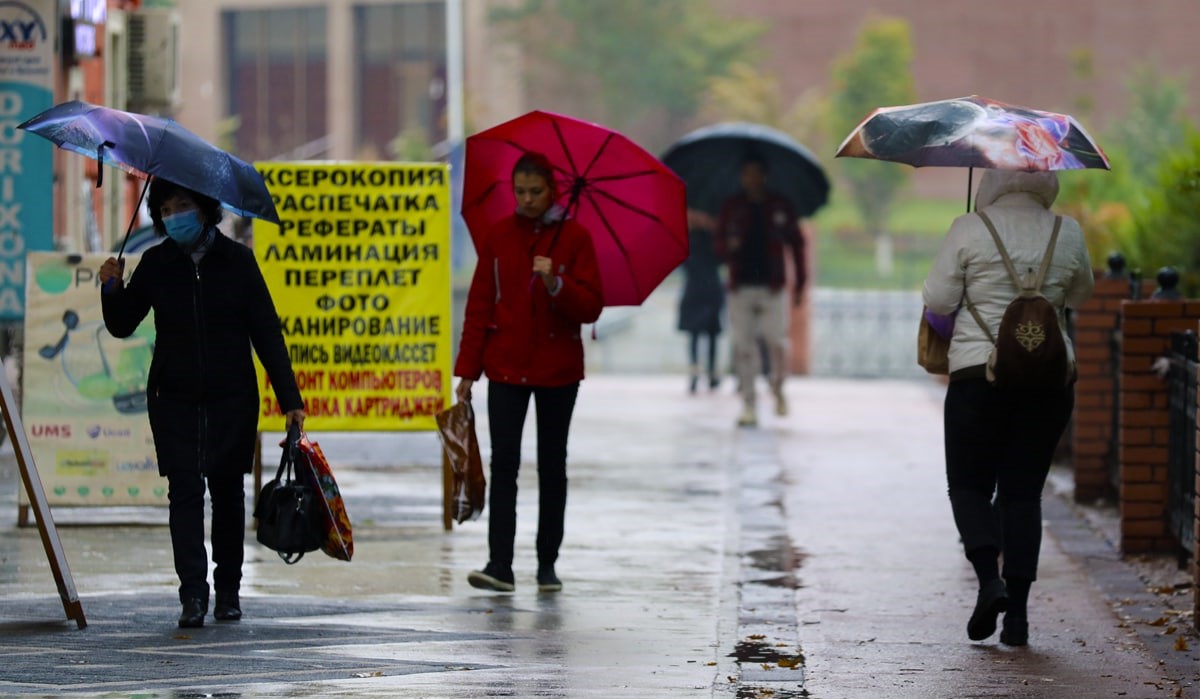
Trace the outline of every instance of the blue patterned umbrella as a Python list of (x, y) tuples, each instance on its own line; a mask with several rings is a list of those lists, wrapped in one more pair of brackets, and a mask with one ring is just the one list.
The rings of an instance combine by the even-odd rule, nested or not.
[(144, 178), (159, 177), (218, 200), (224, 207), (239, 215), (258, 218), (278, 224), (279, 220), (273, 201), (260, 173), (251, 165), (210, 144), (170, 119), (127, 112), (77, 101), (69, 101), (55, 106), (29, 119), (17, 127), (46, 138), (59, 146)]

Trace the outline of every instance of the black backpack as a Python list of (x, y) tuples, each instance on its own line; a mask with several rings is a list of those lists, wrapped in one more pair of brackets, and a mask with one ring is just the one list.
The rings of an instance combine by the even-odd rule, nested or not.
[(1035, 278), (1031, 279), (1032, 269), (1023, 277), (1018, 273), (991, 220), (983, 211), (977, 211), (992, 236), (1011, 279), (1018, 290), (1018, 296), (1006, 307), (995, 336), (968, 299), (966, 305), (994, 346), (988, 362), (987, 373), (989, 380), (999, 388), (1024, 392), (1039, 391), (1067, 385), (1072, 377), (1067, 348), (1058, 319), (1057, 309), (1040, 291), (1050, 265), (1062, 220), (1061, 216), (1056, 217), (1045, 255)]

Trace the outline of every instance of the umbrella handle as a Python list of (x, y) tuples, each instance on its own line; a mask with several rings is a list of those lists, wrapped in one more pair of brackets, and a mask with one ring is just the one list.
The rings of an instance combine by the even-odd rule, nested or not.
[[(118, 253), (118, 263), (122, 262), (124, 250), (136, 222), (141, 205), (146, 195), (150, 182), (150, 177), (147, 177), (146, 182), (143, 187), (138, 202), (133, 211), (130, 222)], [(102, 292), (110, 292), (115, 285), (116, 279), (109, 279), (102, 287)], [(104, 147), (102, 143), (101, 149)]]
[(583, 190), (586, 185), (586, 179), (579, 177), (573, 182), (570, 196), (563, 217), (559, 220), (545, 256), (549, 256), (553, 250), (566, 220), (573, 211), (578, 209), (579, 201)]

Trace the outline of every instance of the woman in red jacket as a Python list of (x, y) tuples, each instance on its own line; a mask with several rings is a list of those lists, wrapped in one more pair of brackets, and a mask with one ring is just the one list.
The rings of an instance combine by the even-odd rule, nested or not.
[(539, 510), (537, 543), (539, 591), (556, 591), (562, 588), (554, 568), (562, 538), (567, 489), (566, 460), (570, 422), (584, 366), (581, 324), (595, 322), (602, 308), (601, 281), (590, 234), (555, 203), (553, 171), (543, 156), (530, 153), (515, 164), (511, 179), (517, 207), (514, 215), (498, 223), (483, 240), (468, 297), (455, 375), (462, 378), (455, 392), (459, 401), (470, 401), (472, 385), (483, 373), (489, 378), (488, 409), (492, 450), (489, 528), (489, 561), (482, 571), (471, 571), (467, 581), (476, 588), (508, 592), (515, 590), (513, 568), (517, 483), (522, 433), (531, 395), (536, 403)]

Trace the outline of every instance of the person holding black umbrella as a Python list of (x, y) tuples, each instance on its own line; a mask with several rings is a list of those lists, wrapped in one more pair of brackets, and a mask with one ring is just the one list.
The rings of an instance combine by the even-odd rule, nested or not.
[[(768, 187), (767, 160), (751, 152), (743, 160), (740, 174), (742, 190), (723, 203), (718, 220), (715, 242), (717, 253), (727, 262), (729, 274), (729, 309), (735, 364), (743, 406), (737, 425), (747, 427), (757, 426), (756, 374), (758, 338), (765, 340), (770, 361), (769, 384), (775, 399), (776, 415), (785, 416), (788, 411), (783, 385), (788, 359), (790, 306), (801, 304), (806, 275), (805, 251), (799, 220), (790, 201)], [(795, 283), (790, 299), (786, 295), (785, 247), (791, 253)]]
[(252, 348), (267, 371), (287, 426), (304, 424), (305, 412), (273, 302), (252, 250), (222, 234), (217, 227), (222, 218), (221, 202), (157, 176), (150, 183), (148, 205), (155, 230), (167, 240), (145, 252), (127, 284), (123, 281), (123, 265), (115, 258), (106, 259), (99, 271), (104, 322), (109, 332), (118, 339), (130, 336), (153, 309), (156, 337), (147, 386), (148, 410), (161, 475), (168, 479), (169, 522), (182, 611), (178, 620), (179, 627), (203, 627), (209, 604), (208, 564), (204, 538), (204, 499), (206, 488), (212, 503), (213, 586), (216, 592), (214, 618), (227, 621), (242, 617), (239, 597), (245, 528), (244, 475), (252, 469), (260, 405)]

